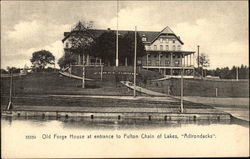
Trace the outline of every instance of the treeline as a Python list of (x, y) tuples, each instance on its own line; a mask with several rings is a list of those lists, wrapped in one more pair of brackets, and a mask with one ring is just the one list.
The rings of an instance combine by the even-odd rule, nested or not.
[[(1, 69), (1, 74), (10, 74), (12, 72), (13, 74), (20, 73), (22, 73), (20, 72), (24, 69), (23, 68), (11, 67), (7, 67), (7, 69), (2, 69), (1, 67), (0, 71)], [(42, 69), (38, 69), (33, 67), (30, 69), (25, 69), (27, 70), (25, 71), (30, 70), (33, 72), (54, 72), (58, 70), (58, 69), (50, 67), (49, 67)]]
[[(213, 70), (205, 70), (205, 75), (208, 76), (208, 75), (213, 76), (218, 76), (222, 79), (236, 79), (237, 73), (237, 67), (235, 66), (234, 65), (231, 69), (228, 67), (212, 69)], [(249, 79), (249, 67), (245, 65), (240, 65), (242, 66), (238, 67), (238, 79)]]

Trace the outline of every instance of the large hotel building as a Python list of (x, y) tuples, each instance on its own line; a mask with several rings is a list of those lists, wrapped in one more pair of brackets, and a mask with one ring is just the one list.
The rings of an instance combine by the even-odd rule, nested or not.
[[(180, 75), (181, 70), (183, 69), (186, 75), (193, 75), (194, 71), (194, 65), (195, 61), (194, 56), (195, 51), (187, 51), (181, 50), (184, 44), (180, 37), (175, 34), (169, 27), (165, 27), (162, 31), (158, 32), (152, 31), (138, 31), (138, 33), (142, 39), (146, 51), (145, 55), (138, 59), (138, 63), (142, 64), (142, 67), (146, 69), (158, 71), (165, 75)], [(92, 41), (103, 33), (107, 31), (113, 31), (109, 29), (105, 30), (91, 29), (86, 29), (80, 22), (69, 32), (64, 32), (64, 38), (62, 41), (64, 44), (64, 51), (66, 52), (71, 50), (71, 46), (69, 38), (78, 34), (82, 37), (80, 39), (78, 35), (78, 37), (80, 42), (88, 41)], [(98, 58), (92, 57), (91, 55), (87, 55), (85, 59), (86, 60), (85, 65), (93, 65), (102, 64), (102, 60)], [(75, 65), (82, 65), (83, 61), (83, 55), (79, 54), (78, 59)], [(119, 36), (123, 36), (125, 34), (129, 32), (135, 32), (131, 31), (119, 30)]]

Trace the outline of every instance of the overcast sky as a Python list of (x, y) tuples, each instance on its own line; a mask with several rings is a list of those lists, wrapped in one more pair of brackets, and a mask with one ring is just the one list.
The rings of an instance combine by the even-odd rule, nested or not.
[[(197, 45), (200, 45), (200, 52), (208, 54), (211, 64), (210, 68), (222, 67), (235, 65), (240, 66), (241, 64), (248, 65), (248, 5), (247, 1), (240, 1), (236, 2), (230, 1), (200, 1), (196, 2), (188, 1), (181, 2), (175, 1), (156, 1), (152, 2), (148, 1), (123, 1), (119, 3), (119, 29), (126, 29), (133, 30), (136, 24), (138, 30), (151, 31), (161, 31), (164, 27), (168, 26), (181, 38), (184, 43), (184, 50), (191, 51), (197, 51)], [(22, 67), (26, 64), (30, 66), (30, 59), (33, 52), (43, 49), (51, 51), (55, 56), (57, 61), (63, 54), (63, 47), (62, 42), (63, 36), (63, 32), (67, 31), (80, 20), (88, 21), (93, 19), (95, 28), (100, 29), (108, 29), (106, 28), (116, 29), (116, 17), (117, 1), (75, 1), (71, 2), (61, 1), (33, 1), (14, 1), (10, 2), (6, 1), (1, 1), (1, 67), (5, 68), (8, 66)]]

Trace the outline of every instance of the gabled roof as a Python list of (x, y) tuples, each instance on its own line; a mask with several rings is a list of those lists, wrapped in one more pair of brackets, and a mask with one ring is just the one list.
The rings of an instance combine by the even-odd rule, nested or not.
[(177, 35), (176, 37), (176, 35), (168, 26), (166, 27), (160, 32), (159, 33), (151, 42), (152, 43), (156, 40), (157, 40), (160, 35), (170, 35), (175, 36), (178, 41), (182, 44), (184, 44), (180, 39)]
[[(184, 44), (180, 39), (180, 38), (176, 36), (174, 32), (168, 27), (165, 27), (161, 32), (149, 31), (137, 31), (138, 33), (141, 37), (145, 36), (147, 39), (147, 41), (143, 43), (152, 43), (161, 35), (171, 35), (176, 37), (178, 41), (182, 44)], [(103, 33), (108, 31), (112, 31), (116, 32), (116, 30), (112, 30), (96, 29), (86, 29), (82, 24), (78, 24), (81, 22), (79, 22), (74, 29), (73, 28), (71, 32), (64, 32), (64, 39), (61, 41), (63, 42), (71, 35), (74, 33), (80, 32), (82, 31), (86, 31), (91, 34), (95, 37), (97, 38), (98, 37)], [(133, 32), (135, 31), (127, 30), (118, 30), (119, 34), (122, 36), (129, 32)]]

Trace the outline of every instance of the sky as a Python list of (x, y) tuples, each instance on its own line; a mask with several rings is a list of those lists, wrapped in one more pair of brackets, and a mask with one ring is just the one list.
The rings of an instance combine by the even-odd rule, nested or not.
[[(247, 1), (120, 1), (118, 15), (119, 29), (128, 30), (133, 30), (137, 25), (137, 30), (146, 31), (160, 31), (168, 26), (179, 36), (184, 43), (183, 50), (190, 51), (197, 51), (197, 45), (200, 45), (200, 53), (206, 53), (210, 60), (210, 68), (239, 66), (243, 64), (248, 66), (249, 51), (248, 22), (248, 5)], [(30, 58), (33, 52), (45, 49), (53, 53), (57, 61), (63, 54), (63, 45), (62, 41), (64, 32), (68, 32), (79, 20), (84, 21), (94, 21), (94, 28), (99, 29), (108, 29), (106, 28), (116, 29), (117, 19), (117, 1), (1, 1), (1, 68), (6, 68), (7, 66), (24, 67), (24, 65), (31, 66)]]

